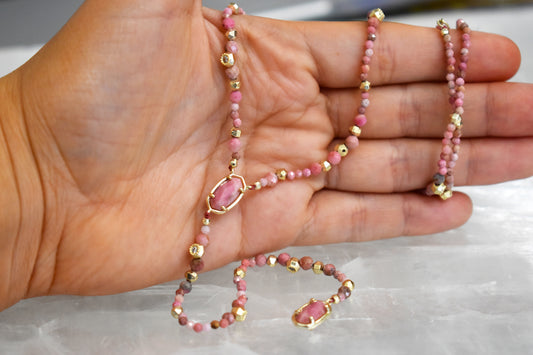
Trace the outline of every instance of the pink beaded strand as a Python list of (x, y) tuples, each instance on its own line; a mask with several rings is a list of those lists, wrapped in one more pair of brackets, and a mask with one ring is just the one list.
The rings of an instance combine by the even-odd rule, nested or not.
[(471, 31), (467, 23), (461, 19), (457, 20), (457, 28), (463, 32), (462, 37), (462, 47), (460, 53), (460, 62), (456, 69), (457, 61), (455, 57), (454, 46), (451, 38), (449, 25), (442, 19), (437, 22), (437, 28), (440, 32), (443, 39), (446, 59), (446, 80), (448, 85), (449, 100), (454, 112), (449, 116), (449, 122), (443, 135), (440, 158), (437, 164), (438, 171), (433, 177), (433, 181), (427, 187), (425, 192), (429, 195), (438, 195), (444, 200), (451, 197), (454, 184), (454, 169), (459, 156), (462, 131), (462, 121), (465, 88), (465, 80), (470, 44), (470, 35)]

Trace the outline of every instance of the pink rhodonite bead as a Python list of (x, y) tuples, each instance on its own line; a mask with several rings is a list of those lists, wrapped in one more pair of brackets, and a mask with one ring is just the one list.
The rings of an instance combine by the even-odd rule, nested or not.
[(242, 181), (238, 178), (234, 178), (227, 181), (221, 185), (216, 189), (214, 193), (215, 197), (210, 199), (211, 203), (211, 207), (217, 210), (221, 210), (223, 207), (227, 207), (233, 203), (241, 193), (241, 188), (244, 188)]
[(301, 310), (302, 311), (295, 316), (295, 320), (302, 324), (311, 324), (311, 317), (316, 321), (327, 313), (326, 305), (321, 301), (316, 301), (311, 303), (310, 303)]

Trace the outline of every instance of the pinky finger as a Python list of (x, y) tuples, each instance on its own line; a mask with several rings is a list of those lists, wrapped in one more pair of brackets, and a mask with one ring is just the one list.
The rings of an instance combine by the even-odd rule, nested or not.
[(332, 243), (369, 241), (400, 236), (421, 235), (440, 232), (458, 227), (468, 220), (472, 212), (472, 203), (468, 196), (458, 192), (454, 193), (453, 198), (443, 201), (439, 199), (415, 193), (381, 194), (360, 194), (327, 190), (321, 190), (310, 201), (308, 221), (294, 244), (301, 245), (308, 245)]

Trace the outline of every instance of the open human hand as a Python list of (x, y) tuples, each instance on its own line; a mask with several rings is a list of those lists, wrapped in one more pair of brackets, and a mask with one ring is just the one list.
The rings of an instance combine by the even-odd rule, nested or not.
[[(199, 230), (207, 193), (227, 173), (229, 129), (227, 80), (218, 60), (225, 44), (219, 12), (201, 7), (201, 1), (87, 0), (62, 30), (32, 59), (0, 82), (0, 92), (6, 104), (2, 114), (4, 145), (1, 158), (3, 168), (10, 167), (2, 179), (6, 192), (2, 199), (3, 274), (1, 309), (25, 297), (52, 294), (105, 294), (130, 290), (182, 277), (189, 261), (187, 250)], [(275, 188), (248, 193), (240, 204), (225, 216), (214, 221), (205, 269), (213, 269), (236, 259), (289, 246), (366, 240), (433, 233), (460, 226), (471, 216), (471, 201), (459, 192), (446, 202), (419, 194), (433, 175), (439, 154), (441, 136), (450, 109), (443, 77), (445, 72), (441, 38), (436, 30), (384, 22), (380, 27), (370, 77), (373, 86), (361, 145), (327, 174), (280, 184)], [(236, 18), (240, 49), (238, 56), (243, 97), (240, 112), (243, 120), (242, 157), (238, 171), (250, 183), (278, 168), (299, 169), (326, 157), (328, 149), (345, 137), (359, 103), (359, 61), (366, 32), (364, 23), (286, 22), (249, 16)], [(489, 184), (533, 175), (533, 165), (527, 155), (533, 148), (533, 85), (503, 83), (514, 74), (520, 63), (520, 53), (510, 39), (474, 31), (467, 80), (463, 147), (456, 171), (457, 185)]]

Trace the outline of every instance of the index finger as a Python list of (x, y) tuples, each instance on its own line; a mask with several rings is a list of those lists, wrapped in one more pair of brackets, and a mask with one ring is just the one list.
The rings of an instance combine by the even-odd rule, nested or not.
[[(374, 85), (382, 85), (417, 82), (440, 81), (444, 80), (445, 67), (446, 63), (441, 35), (436, 29), (393, 23), (382, 22), (378, 27), (374, 44), (369, 80)], [(367, 35), (367, 22), (330, 23), (324, 22), (304, 22), (300, 27), (315, 63), (313, 74), (322, 87), (335, 88), (344, 88), (358, 86), (360, 82), (361, 60)], [(469, 58), (467, 80), (473, 82), (504, 81), (513, 76), (520, 64), (520, 53), (518, 48), (509, 38), (488, 33), (473, 31)], [(460, 32), (451, 30), (453, 44), (458, 46), (460, 42)]]

